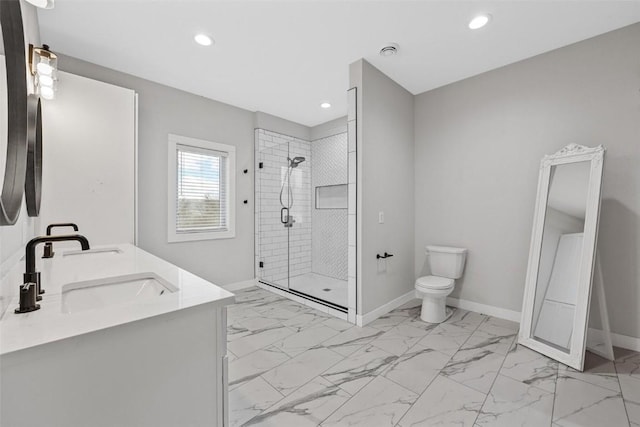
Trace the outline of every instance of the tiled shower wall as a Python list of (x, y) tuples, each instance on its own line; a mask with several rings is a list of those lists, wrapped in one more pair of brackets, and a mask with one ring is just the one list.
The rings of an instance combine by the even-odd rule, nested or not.
[[(311, 145), (308, 141), (261, 129), (255, 129), (255, 162), (256, 177), (255, 188), (256, 212), (255, 218), (256, 270), (257, 277), (268, 282), (287, 287), (287, 278), (311, 272), (312, 261), (311, 190)], [(280, 191), (288, 166), (287, 157), (305, 156), (306, 160), (292, 171), (291, 179), (293, 203), (290, 213), (295, 220), (292, 229), (286, 229), (280, 220)], [(286, 205), (288, 199), (286, 186), (282, 197)], [(259, 168), (260, 161), (264, 166)], [(263, 267), (258, 266), (263, 261)]]
[(341, 209), (316, 209), (315, 197), (316, 193), (316, 187), (331, 185), (347, 184), (348, 180), (347, 132), (331, 136), (311, 142), (312, 198), (312, 272), (347, 281), (348, 212), (345, 199), (345, 207)]

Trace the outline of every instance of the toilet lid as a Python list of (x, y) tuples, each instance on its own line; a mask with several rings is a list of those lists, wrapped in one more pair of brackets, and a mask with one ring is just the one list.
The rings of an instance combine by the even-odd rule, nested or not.
[(431, 289), (444, 289), (452, 287), (454, 284), (454, 280), (447, 278), (435, 276), (425, 276), (417, 279), (416, 283), (416, 287), (420, 288)]

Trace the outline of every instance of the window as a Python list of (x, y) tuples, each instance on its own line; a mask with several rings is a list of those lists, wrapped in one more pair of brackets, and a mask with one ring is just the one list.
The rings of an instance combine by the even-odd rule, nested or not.
[(169, 169), (168, 194), (169, 198), (168, 227), (168, 241), (173, 242), (227, 238), (235, 237), (235, 147), (227, 145), (175, 135), (169, 135)]

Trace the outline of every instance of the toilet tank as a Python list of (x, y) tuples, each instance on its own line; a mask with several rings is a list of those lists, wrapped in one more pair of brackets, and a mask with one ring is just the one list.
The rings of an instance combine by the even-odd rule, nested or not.
[(463, 272), (467, 253), (467, 249), (463, 248), (448, 247), (442, 246), (427, 246), (426, 248), (428, 256), (432, 275), (442, 277), (453, 279), (457, 279), (461, 277)]

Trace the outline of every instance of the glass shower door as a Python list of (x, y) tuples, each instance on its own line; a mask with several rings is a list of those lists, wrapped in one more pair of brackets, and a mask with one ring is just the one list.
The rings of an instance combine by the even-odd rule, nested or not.
[[(259, 129), (256, 136), (256, 179), (255, 183), (256, 197), (255, 234), (256, 242), (256, 271), (258, 279), (263, 282), (285, 289), (289, 289), (289, 228), (285, 226), (286, 218), (280, 216), (286, 214), (280, 201), (280, 192), (282, 188), (283, 178), (287, 172), (287, 159), (289, 155), (289, 144), (287, 140), (278, 138), (263, 130)], [(286, 203), (289, 199), (283, 199)]]
[(255, 157), (256, 161), (256, 225), (256, 275), (261, 282), (295, 293), (340, 310), (347, 310), (347, 248), (348, 244), (347, 185), (347, 142), (346, 133), (333, 135), (311, 142), (257, 128)]

